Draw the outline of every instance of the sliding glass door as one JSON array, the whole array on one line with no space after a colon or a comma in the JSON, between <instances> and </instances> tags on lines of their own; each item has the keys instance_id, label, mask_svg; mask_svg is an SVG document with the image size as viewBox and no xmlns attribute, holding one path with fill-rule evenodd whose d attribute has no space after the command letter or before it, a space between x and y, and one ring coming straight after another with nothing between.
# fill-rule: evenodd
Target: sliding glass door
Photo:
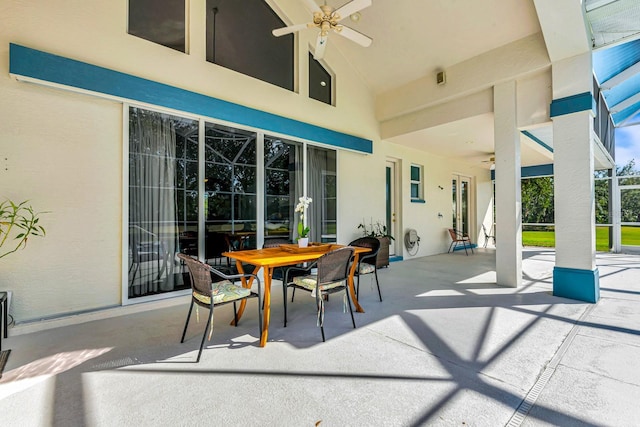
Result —
<instances>
[{"instance_id":1,"label":"sliding glass door","mask_svg":"<svg viewBox=\"0 0 640 427\"><path fill-rule=\"evenodd\" d=\"M304 195L314 199L306 215L312 241L335 242L337 234L337 194L336 151L253 131L131 107L129 113L129 212L127 256L129 269L126 299L136 299L189 288L188 276L182 270L175 254L180 253L191 255L211 264L228 264L222 252L260 247L268 239L283 238L293 242L297 237L297 216L293 212L299 198Z\"/></svg>"},{"instance_id":2,"label":"sliding glass door","mask_svg":"<svg viewBox=\"0 0 640 427\"><path fill-rule=\"evenodd\" d=\"M205 249L204 258L206 262L219 263L223 261L222 253L230 249L234 250L256 248L256 240L256 133L210 123L205 123L205 142L204 153L205 173L204 184L205 190L203 195L205 204Z\"/></svg>"},{"instance_id":3,"label":"sliding glass door","mask_svg":"<svg viewBox=\"0 0 640 427\"><path fill-rule=\"evenodd\" d=\"M311 230L310 235L312 241L321 242L336 242L337 234L337 186L336 163L336 152L332 150L328 150L318 147L309 146L307 155L308 159L308 166L307 170L308 182L308 194L314 201L309 208L309 225Z\"/></svg>"},{"instance_id":4,"label":"sliding glass door","mask_svg":"<svg viewBox=\"0 0 640 427\"><path fill-rule=\"evenodd\" d=\"M264 235L264 242L273 239L285 239L293 242L294 236L293 232L297 226L297 218L294 214L295 206L303 193L303 180L302 176L303 162L303 144L272 136L264 136L265 210Z\"/></svg>"},{"instance_id":5,"label":"sliding glass door","mask_svg":"<svg viewBox=\"0 0 640 427\"><path fill-rule=\"evenodd\" d=\"M129 186L128 261L129 274L127 295L131 298L179 289L184 286L181 278L174 273L173 256L180 246L179 236L181 231L197 223L198 131L198 121L135 108L131 108L129 118Z\"/></svg>"}]
</instances>

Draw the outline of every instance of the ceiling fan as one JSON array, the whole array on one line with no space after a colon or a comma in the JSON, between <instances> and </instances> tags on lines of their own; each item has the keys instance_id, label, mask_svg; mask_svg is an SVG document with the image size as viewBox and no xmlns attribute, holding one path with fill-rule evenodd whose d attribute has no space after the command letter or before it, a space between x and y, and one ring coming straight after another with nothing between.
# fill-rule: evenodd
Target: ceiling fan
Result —
<instances>
[{"instance_id":1,"label":"ceiling fan","mask_svg":"<svg viewBox=\"0 0 640 427\"><path fill-rule=\"evenodd\" d=\"M495 153L490 153L488 159L486 160L482 160L482 163L486 163L490 165L490 167L492 170L495 166Z\"/></svg>"},{"instance_id":2,"label":"ceiling fan","mask_svg":"<svg viewBox=\"0 0 640 427\"><path fill-rule=\"evenodd\" d=\"M314 0L303 0L313 13L313 21L305 24L300 24L274 29L271 33L277 37L305 29L310 28L319 28L320 30L316 42L314 57L316 59L321 59L324 54L329 32L332 31L346 38L359 44L364 47L368 47L372 42L371 38L361 33L338 23L348 17L371 5L373 0L353 0L339 8L334 10L331 6L326 5L318 6Z\"/></svg>"},{"instance_id":3,"label":"ceiling fan","mask_svg":"<svg viewBox=\"0 0 640 427\"><path fill-rule=\"evenodd\" d=\"M495 163L495 154L493 153L491 153L489 158L486 160L482 160L482 163Z\"/></svg>"}]
</instances>

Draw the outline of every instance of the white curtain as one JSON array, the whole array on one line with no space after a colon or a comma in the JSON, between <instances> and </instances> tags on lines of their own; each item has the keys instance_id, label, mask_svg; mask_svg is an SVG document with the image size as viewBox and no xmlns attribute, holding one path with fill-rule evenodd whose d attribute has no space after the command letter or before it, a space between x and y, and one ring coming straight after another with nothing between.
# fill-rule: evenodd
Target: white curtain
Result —
<instances>
[{"instance_id":1,"label":"white curtain","mask_svg":"<svg viewBox=\"0 0 640 427\"><path fill-rule=\"evenodd\" d=\"M130 250L139 252L138 262L139 278L131 281L130 286L140 284L142 293L173 289L173 277L170 277L176 246L177 229L176 224L176 137L173 119L168 116L154 112L132 108L130 118L130 156L129 221L130 245L138 245Z\"/></svg>"}]
</instances>

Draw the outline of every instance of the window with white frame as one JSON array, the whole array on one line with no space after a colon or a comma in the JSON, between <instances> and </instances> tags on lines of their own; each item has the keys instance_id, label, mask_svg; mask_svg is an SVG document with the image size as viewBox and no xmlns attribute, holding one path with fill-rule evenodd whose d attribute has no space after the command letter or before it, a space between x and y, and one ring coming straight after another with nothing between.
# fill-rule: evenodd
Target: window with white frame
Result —
<instances>
[{"instance_id":1,"label":"window with white frame","mask_svg":"<svg viewBox=\"0 0 640 427\"><path fill-rule=\"evenodd\" d=\"M337 151L272 135L256 130L239 129L200 118L186 118L132 106L129 110L128 173L129 240L124 252L129 270L127 300L186 289L190 286L176 261L177 252L195 256L211 264L226 262L221 253L231 250L256 248L270 238L294 239L297 219L294 209L299 197L306 195L314 200L308 211L307 224L311 230L310 237L313 241L336 242L337 199Z\"/></svg>"},{"instance_id":2,"label":"window with white frame","mask_svg":"<svg viewBox=\"0 0 640 427\"><path fill-rule=\"evenodd\" d=\"M294 34L288 34L281 37L275 37L271 34L273 29L287 26L264 0L244 0L238 1L206 0L206 55L207 61L278 86L293 92L295 75L294 60Z\"/></svg>"},{"instance_id":3,"label":"window with white frame","mask_svg":"<svg viewBox=\"0 0 640 427\"><path fill-rule=\"evenodd\" d=\"M128 9L128 33L150 41L182 52L186 52L186 25L185 0L129 0Z\"/></svg>"},{"instance_id":4,"label":"window with white frame","mask_svg":"<svg viewBox=\"0 0 640 427\"><path fill-rule=\"evenodd\" d=\"M423 170L423 166L421 165L412 164L410 167L410 180L411 202L424 202Z\"/></svg>"},{"instance_id":5,"label":"window with white frame","mask_svg":"<svg viewBox=\"0 0 640 427\"><path fill-rule=\"evenodd\" d=\"M311 53L309 53L309 97L333 106L333 79L332 75L321 62L315 59Z\"/></svg>"}]
</instances>

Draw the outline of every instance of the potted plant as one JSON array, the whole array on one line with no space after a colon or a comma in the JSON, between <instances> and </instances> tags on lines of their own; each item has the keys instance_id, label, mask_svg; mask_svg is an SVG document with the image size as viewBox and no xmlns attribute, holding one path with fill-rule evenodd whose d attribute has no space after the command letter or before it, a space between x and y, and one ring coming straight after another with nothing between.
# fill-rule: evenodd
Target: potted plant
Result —
<instances>
[{"instance_id":1,"label":"potted plant","mask_svg":"<svg viewBox=\"0 0 640 427\"><path fill-rule=\"evenodd\" d=\"M29 237L33 236L38 237L42 237L46 234L45 230L39 223L39 216L42 212L35 212L31 205L27 205L28 201L24 201L20 203L16 203L6 198L0 205L0 259L8 255L26 247Z\"/></svg>"},{"instance_id":2,"label":"potted plant","mask_svg":"<svg viewBox=\"0 0 640 427\"><path fill-rule=\"evenodd\" d=\"M380 248L377 259L377 268L386 267L389 265L389 249L390 241L396 239L388 233L386 225L379 221L373 222L372 220L367 225L364 221L358 225L358 229L362 229L363 236L377 238L380 242Z\"/></svg>"},{"instance_id":3,"label":"potted plant","mask_svg":"<svg viewBox=\"0 0 640 427\"><path fill-rule=\"evenodd\" d=\"M298 225L298 241L299 247L307 247L309 242L308 236L310 231L309 227L304 225L305 212L308 207L312 201L312 199L308 197L304 196L299 198L299 203L296 205L295 212L300 214Z\"/></svg>"},{"instance_id":4,"label":"potted plant","mask_svg":"<svg viewBox=\"0 0 640 427\"><path fill-rule=\"evenodd\" d=\"M0 259L26 247L28 240L31 236L37 237L41 237L45 236L45 230L39 223L39 218L40 212L36 212L27 201L16 203L9 199L5 199L0 205ZM11 350L5 350L0 353L0 379L5 364ZM0 329L0 341L3 337L4 331ZM5 301L5 310L9 309L7 301Z\"/></svg>"}]
</instances>

